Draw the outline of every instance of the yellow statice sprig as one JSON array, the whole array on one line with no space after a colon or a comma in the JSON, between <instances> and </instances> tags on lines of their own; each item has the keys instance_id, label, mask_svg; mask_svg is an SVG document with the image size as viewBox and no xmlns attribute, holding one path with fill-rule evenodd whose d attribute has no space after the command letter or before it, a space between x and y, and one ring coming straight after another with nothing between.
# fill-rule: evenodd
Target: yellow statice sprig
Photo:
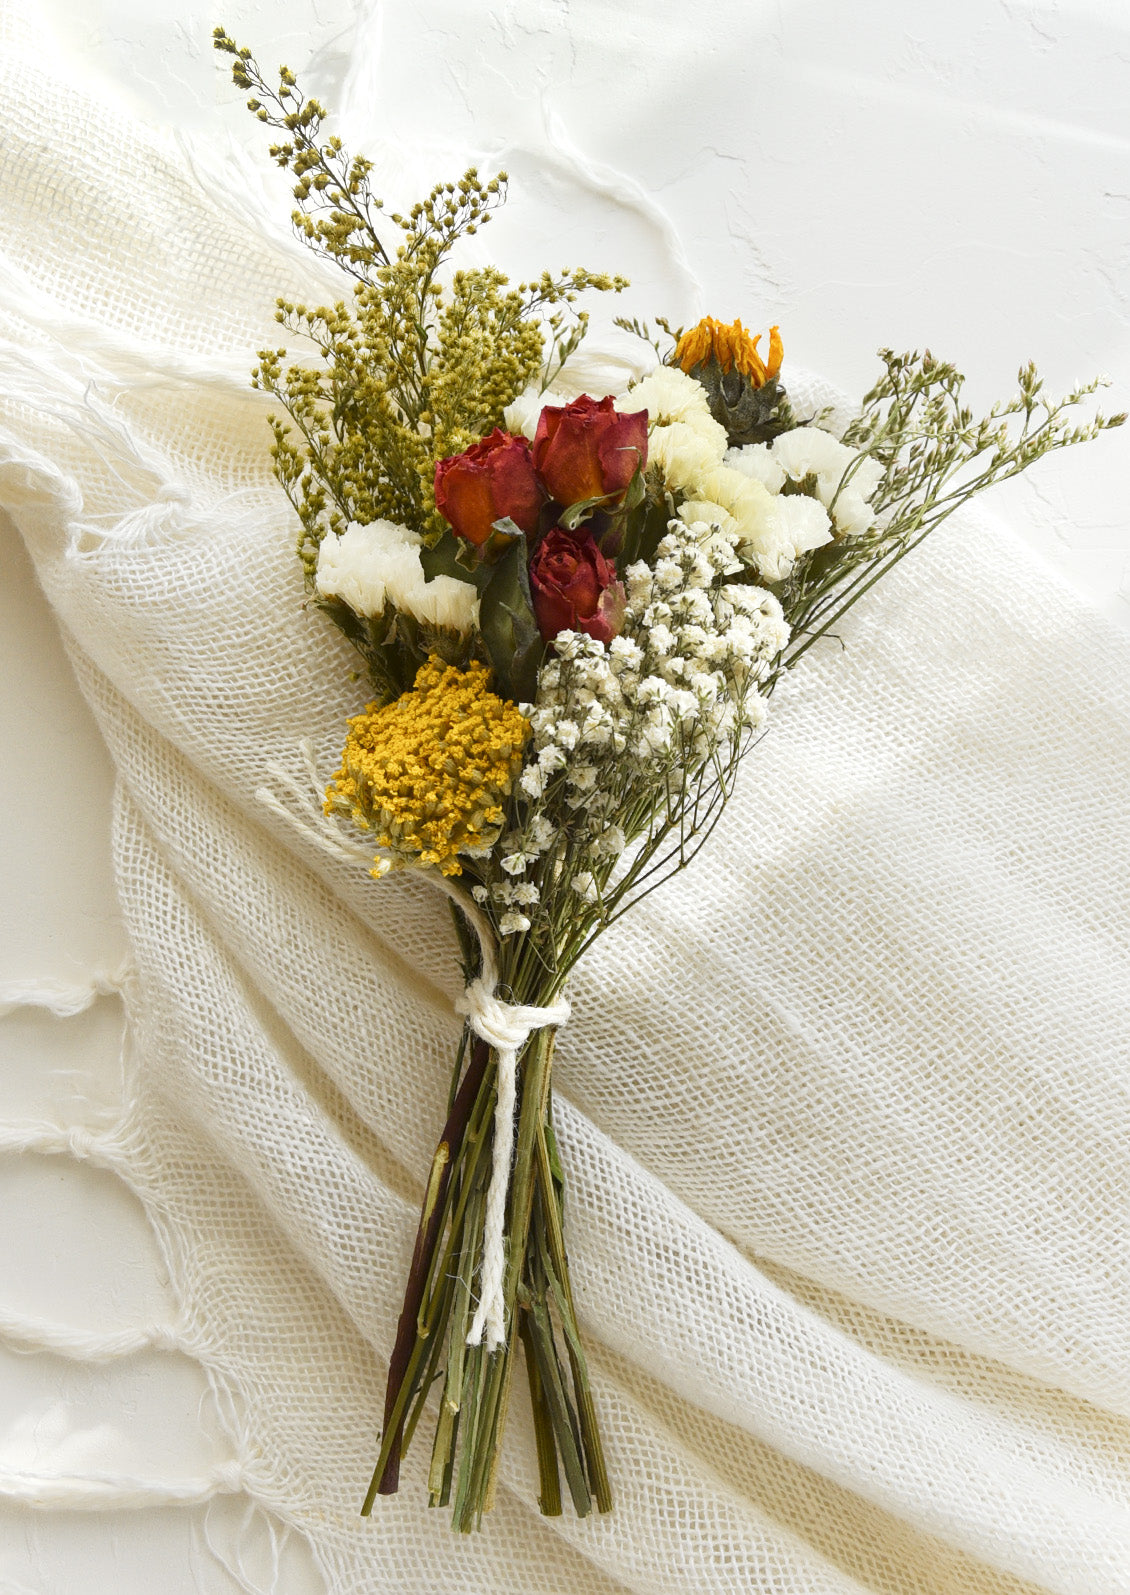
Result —
<instances>
[{"instance_id":1,"label":"yellow statice sprig","mask_svg":"<svg viewBox=\"0 0 1130 1595\"><path fill-rule=\"evenodd\" d=\"M520 770L530 726L517 707L489 691L489 671L476 661L463 671L432 656L418 672L413 688L383 708L371 703L361 715L351 718L340 768L326 793L325 813L348 815L390 857L378 858L372 873L379 875L396 866L434 867L450 877L462 873L458 854L494 844L503 823L505 801Z\"/></svg>"}]
</instances>

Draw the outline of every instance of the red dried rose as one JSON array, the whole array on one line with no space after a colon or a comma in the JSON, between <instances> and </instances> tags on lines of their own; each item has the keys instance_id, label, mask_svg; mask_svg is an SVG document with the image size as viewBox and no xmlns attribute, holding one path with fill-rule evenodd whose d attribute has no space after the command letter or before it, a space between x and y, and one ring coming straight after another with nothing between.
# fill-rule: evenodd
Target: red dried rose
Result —
<instances>
[{"instance_id":1,"label":"red dried rose","mask_svg":"<svg viewBox=\"0 0 1130 1595\"><path fill-rule=\"evenodd\" d=\"M647 465L647 410L626 414L617 413L611 396L598 401L584 394L564 407L546 406L540 414L532 449L532 461L551 497L566 507L583 500L623 494L637 467Z\"/></svg>"},{"instance_id":2,"label":"red dried rose","mask_svg":"<svg viewBox=\"0 0 1130 1595\"><path fill-rule=\"evenodd\" d=\"M543 638L551 642L561 630L578 630L606 644L618 634L623 622L625 595L622 583L617 579L615 566L603 555L589 531L582 529L571 532L555 526L542 538L529 565L529 580L535 616Z\"/></svg>"},{"instance_id":3,"label":"red dried rose","mask_svg":"<svg viewBox=\"0 0 1130 1595\"><path fill-rule=\"evenodd\" d=\"M494 521L508 517L526 534L534 533L546 494L538 480L531 459L528 441L496 428L487 437L460 454L437 461L435 473L435 497L437 509L447 519L456 535L478 548L488 542Z\"/></svg>"}]
</instances>

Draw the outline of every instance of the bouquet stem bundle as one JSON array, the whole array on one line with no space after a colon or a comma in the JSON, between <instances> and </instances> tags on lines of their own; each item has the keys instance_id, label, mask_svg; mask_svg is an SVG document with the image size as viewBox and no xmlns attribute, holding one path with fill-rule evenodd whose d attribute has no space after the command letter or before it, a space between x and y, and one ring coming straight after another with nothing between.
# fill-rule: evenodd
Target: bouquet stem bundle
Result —
<instances>
[{"instance_id":1,"label":"bouquet stem bundle","mask_svg":"<svg viewBox=\"0 0 1130 1595\"><path fill-rule=\"evenodd\" d=\"M495 1349L472 1337L492 1163L490 1148L498 1094L498 1051L465 1035L456 1060L449 1113L431 1165L389 1371L381 1451L362 1511L370 1511L377 1495L397 1491L401 1456L409 1446L445 1351L447 1360L428 1476L429 1504L452 1507L454 1526L464 1531L476 1528L494 1499L500 1439L510 1397L518 1339L523 1347L536 1436L541 1510L555 1516L562 1510L561 1471L577 1514L610 1509L611 1494L572 1294L563 1225L563 1178L552 1125L552 1067L556 1031L549 1025L533 1033L521 1057L516 1143L507 1203L503 1317L516 1329ZM548 1004L556 994L550 990L539 994Z\"/></svg>"}]
</instances>

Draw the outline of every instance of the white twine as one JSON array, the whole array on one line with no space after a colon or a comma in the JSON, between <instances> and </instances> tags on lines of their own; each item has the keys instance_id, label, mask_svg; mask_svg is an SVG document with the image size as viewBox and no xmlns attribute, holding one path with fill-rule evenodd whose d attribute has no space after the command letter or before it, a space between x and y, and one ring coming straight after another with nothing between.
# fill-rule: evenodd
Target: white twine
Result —
<instances>
[{"instance_id":1,"label":"white twine","mask_svg":"<svg viewBox=\"0 0 1130 1595\"><path fill-rule=\"evenodd\" d=\"M467 1337L467 1345L480 1345L485 1337L489 1352L506 1342L504 1280L506 1259L505 1222L513 1152L518 1055L535 1030L566 1023L571 1009L564 997L545 1007L509 1004L497 998L497 945L490 922L474 902L439 873L422 871L422 877L454 901L477 935L481 957L481 973L455 1002L456 1011L466 1016L474 1033L496 1053L496 1099L491 1174L485 1213L479 1301ZM343 836L339 824L323 813L322 790L310 741L298 744L306 779L303 783L275 763L267 766L268 772L299 811L298 815L268 788L257 789L256 799L318 847L343 861L372 863L372 849Z\"/></svg>"},{"instance_id":2,"label":"white twine","mask_svg":"<svg viewBox=\"0 0 1130 1595\"><path fill-rule=\"evenodd\" d=\"M484 1222L484 1237L479 1299L467 1338L467 1345L479 1345L485 1335L488 1352L503 1345L506 1333L504 1292L505 1254L505 1220L513 1149L518 1054L535 1030L567 1022L571 1009L564 997L545 1007L507 1004L495 996L496 978L491 957L489 971L484 947L484 975L469 983L455 1010L466 1015L474 1033L496 1051L496 1100L491 1175Z\"/></svg>"}]
</instances>

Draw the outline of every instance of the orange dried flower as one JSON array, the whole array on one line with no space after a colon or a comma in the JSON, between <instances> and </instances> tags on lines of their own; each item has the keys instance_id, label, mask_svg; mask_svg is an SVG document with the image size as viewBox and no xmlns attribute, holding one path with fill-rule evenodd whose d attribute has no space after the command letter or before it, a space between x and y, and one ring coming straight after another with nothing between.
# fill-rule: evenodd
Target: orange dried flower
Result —
<instances>
[{"instance_id":1,"label":"orange dried flower","mask_svg":"<svg viewBox=\"0 0 1130 1595\"><path fill-rule=\"evenodd\" d=\"M779 373L783 357L783 346L778 326L771 326L768 358L764 361L758 353L759 335L751 337L739 319L727 326L707 316L681 337L675 351L676 362L685 373L711 359L715 360L724 374L734 369L748 378L754 387L760 388Z\"/></svg>"}]
</instances>

